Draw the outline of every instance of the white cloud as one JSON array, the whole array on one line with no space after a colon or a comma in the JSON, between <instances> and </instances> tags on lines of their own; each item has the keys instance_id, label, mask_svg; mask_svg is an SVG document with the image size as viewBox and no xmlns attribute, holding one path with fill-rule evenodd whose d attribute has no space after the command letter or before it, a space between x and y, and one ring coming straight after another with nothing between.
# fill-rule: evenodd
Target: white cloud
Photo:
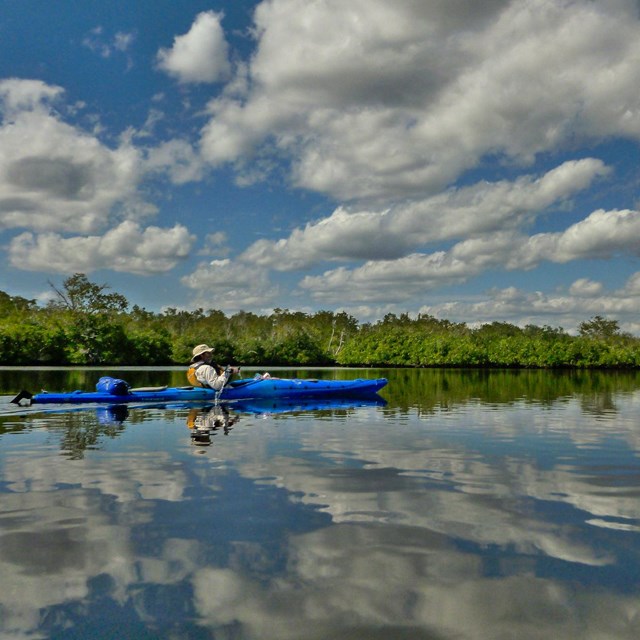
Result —
<instances>
[{"instance_id":1,"label":"white cloud","mask_svg":"<svg viewBox=\"0 0 640 640\"><path fill-rule=\"evenodd\" d=\"M81 272L86 273L101 269L145 275L163 273L173 268L187 256L195 239L184 226L178 224L168 229L151 226L144 229L134 222L125 221L102 236L80 236L65 238L52 232L35 236L28 232L19 235L11 241L8 253L10 263L15 267L26 270L64 273Z\"/></svg>"},{"instance_id":2,"label":"white cloud","mask_svg":"<svg viewBox=\"0 0 640 640\"><path fill-rule=\"evenodd\" d=\"M299 286L311 292L317 301L338 303L347 299L353 302L390 301L406 301L417 295L445 285L461 283L492 268L530 269L545 261L561 263L579 259L605 259L620 255L639 255L640 211L603 211L599 210L562 232L543 233L528 237L514 231L492 232L459 242L449 250L426 254L414 253L396 260L371 260L354 269L341 268L325 271L321 276L305 276Z\"/></svg>"},{"instance_id":3,"label":"white cloud","mask_svg":"<svg viewBox=\"0 0 640 640\"><path fill-rule=\"evenodd\" d=\"M627 281L625 288L627 294L634 296L640 296L640 272L635 272Z\"/></svg>"},{"instance_id":4,"label":"white cloud","mask_svg":"<svg viewBox=\"0 0 640 640\"><path fill-rule=\"evenodd\" d=\"M233 162L238 184L247 185L270 177L270 171L288 172L289 184L332 196L332 214L294 229L291 220L276 222L288 230L278 239L272 224L263 239L249 246L236 263L202 264L185 282L205 300L214 293L230 308L269 304L277 293L265 270L290 271L330 262L334 269L302 279L301 290L317 302L382 309L404 304L417 308L423 294L494 271L534 269L541 264L637 255L638 213L631 202L595 203L584 192L612 170L596 157L602 139L640 140L640 65L640 23L632 0L551 1L543 0L432 1L339 0L269 0L255 4L255 49L241 62L232 64L221 13L206 11L156 55L156 66L182 83L228 83L164 96L138 131L128 127L116 145L105 143L107 130L97 128L91 133L66 123L59 111L63 89L32 80L11 79L0 82L0 228L42 233L13 240L14 263L35 266L49 236L59 238L87 254L70 234L91 234L87 246L101 243L125 218L144 226L157 211L142 193L144 177L166 176L173 185L192 184L212 175L210 168ZM191 144L188 131L158 144L158 136L195 122L172 122L168 111L181 101L183 112L193 115L205 90L213 98L198 115L206 117L198 145ZM83 43L104 55L130 51L134 35L121 32L109 38L99 28ZM230 225L230 241L213 236L201 249L211 257L224 258L235 239ZM569 297L594 297L598 285L577 275ZM573 209L572 198L581 195L589 210ZM70 250L51 263L72 263ZM234 286L216 280L220 271ZM474 182L479 174L495 181ZM145 265L123 261L141 271Z\"/></svg>"},{"instance_id":5,"label":"white cloud","mask_svg":"<svg viewBox=\"0 0 640 640\"><path fill-rule=\"evenodd\" d=\"M542 233L535 235L514 247L507 266L511 268L525 268L536 265L542 260L563 263L580 259L606 259L621 254L640 256L640 212L631 210L611 211L598 210L590 214L587 218L571 226L564 231L555 233Z\"/></svg>"},{"instance_id":6,"label":"white cloud","mask_svg":"<svg viewBox=\"0 0 640 640\"><path fill-rule=\"evenodd\" d=\"M626 285L619 289L606 291L602 284L583 278L576 280L567 290L547 293L540 291L526 291L513 287L491 290L480 294L473 299L436 304L422 305L420 312L451 320L468 321L472 319L477 323L490 322L495 320L512 322L521 325L527 324L561 326L570 331L575 331L579 323L595 315L620 318L621 330L637 332L637 309L640 302L640 293L631 285L639 278L636 273Z\"/></svg>"},{"instance_id":7,"label":"white cloud","mask_svg":"<svg viewBox=\"0 0 640 640\"><path fill-rule=\"evenodd\" d=\"M118 32L111 38L106 38L102 27L98 26L91 30L87 36L83 39L82 44L88 49L106 59L111 57L115 52L120 53L127 53L136 39L136 33Z\"/></svg>"},{"instance_id":8,"label":"white cloud","mask_svg":"<svg viewBox=\"0 0 640 640\"><path fill-rule=\"evenodd\" d=\"M37 108L42 108L45 104L58 98L65 92L61 87L49 85L39 80L28 80L17 78L10 78L0 81L0 103L2 107L0 111L6 118L11 118L15 111L26 110L31 110Z\"/></svg>"},{"instance_id":9,"label":"white cloud","mask_svg":"<svg viewBox=\"0 0 640 640\"><path fill-rule=\"evenodd\" d=\"M0 229L22 228L28 231L12 239L7 247L10 265L20 269L62 273L89 272L104 268L144 275L167 272L187 256L195 239L183 225L177 224L171 228L143 227L139 224L156 214L156 208L141 197L139 187L148 172L165 171L176 184L201 179L202 162L188 143L177 139L148 150L146 156L132 144L132 135L123 135L118 147L110 149L96 137L66 123L49 108L49 101L61 95L61 90L39 82L13 80L0 83L0 97L3 119L0 126Z\"/></svg>"},{"instance_id":10,"label":"white cloud","mask_svg":"<svg viewBox=\"0 0 640 640\"><path fill-rule=\"evenodd\" d=\"M592 297L599 294L603 291L603 287L602 283L591 280L587 278L579 278L569 287L569 293L574 296L583 297Z\"/></svg>"},{"instance_id":11,"label":"white cloud","mask_svg":"<svg viewBox=\"0 0 640 640\"><path fill-rule=\"evenodd\" d=\"M148 157L145 165L148 170L155 171L167 171L172 183L178 185L201 180L203 176L204 165L202 159L189 143L185 140L173 139L159 145L148 150Z\"/></svg>"},{"instance_id":12,"label":"white cloud","mask_svg":"<svg viewBox=\"0 0 640 640\"><path fill-rule=\"evenodd\" d=\"M119 207L129 215L144 217L154 214L155 208L141 200L136 189L142 176L140 153L126 141L114 150L106 147L95 137L65 123L47 108L47 100L60 95L60 89L31 81L14 81L0 85L0 92L4 98L3 119L0 126L0 227L58 231L91 232L105 226L114 208Z\"/></svg>"},{"instance_id":13,"label":"white cloud","mask_svg":"<svg viewBox=\"0 0 640 640\"><path fill-rule=\"evenodd\" d=\"M267 271L240 263L234 263L228 258L199 264L195 271L181 279L182 284L195 292L192 302L192 306L205 308L215 308L230 312L272 306L278 295L278 289L270 283Z\"/></svg>"},{"instance_id":14,"label":"white cloud","mask_svg":"<svg viewBox=\"0 0 640 640\"><path fill-rule=\"evenodd\" d=\"M368 302L400 302L408 300L420 293L431 290L439 286L465 282L473 272L468 263L457 259L445 252L437 252L430 254L411 254L396 260L369 261L357 268L351 269L344 267L326 271L320 276L304 276L299 285L310 292L315 300L321 303L339 303L348 299L351 303Z\"/></svg>"},{"instance_id":15,"label":"white cloud","mask_svg":"<svg viewBox=\"0 0 640 640\"><path fill-rule=\"evenodd\" d=\"M216 232L205 235L205 242L203 248L198 253L198 255L206 255L211 256L215 255L220 256L226 256L230 250L227 245L228 241L228 235L224 232Z\"/></svg>"},{"instance_id":16,"label":"white cloud","mask_svg":"<svg viewBox=\"0 0 640 640\"><path fill-rule=\"evenodd\" d=\"M228 47L221 24L223 15L212 11L199 13L187 34L175 37L173 45L170 49L164 48L159 51L157 57L158 67L183 83L208 83L224 80L230 72L230 64L228 60Z\"/></svg>"},{"instance_id":17,"label":"white cloud","mask_svg":"<svg viewBox=\"0 0 640 640\"><path fill-rule=\"evenodd\" d=\"M468 170L486 164L489 168L521 171L546 153L545 162L581 145L617 137L640 140L640 96L634 89L640 82L640 25L635 4L627 0L570 1L520 0L479 4L400 1L391 6L382 0L310 3L299 0L274 0L259 4L255 13L256 51L234 87L209 103L210 120L202 130L201 155L214 166L229 162L242 172L245 162L274 152L289 161L292 184L332 196L339 202L330 216L296 228L286 238L258 240L240 256L243 261L279 271L302 269L327 261L349 264L301 279L300 285L318 304L383 305L418 304L419 296L496 270L531 270L545 262L557 263L638 255L638 213L624 208L596 211L563 230L563 210L572 212L570 199L589 188L611 170L594 157L564 163L540 177L531 176L451 188ZM597 283L577 280L569 297L596 295ZM555 230L530 236L530 228L544 215Z\"/></svg>"},{"instance_id":18,"label":"white cloud","mask_svg":"<svg viewBox=\"0 0 640 640\"><path fill-rule=\"evenodd\" d=\"M114 49L120 52L125 52L129 50L135 40L136 36L134 33L117 32L114 38L114 42L113 43Z\"/></svg>"},{"instance_id":19,"label":"white cloud","mask_svg":"<svg viewBox=\"0 0 640 640\"><path fill-rule=\"evenodd\" d=\"M409 201L382 211L350 211L342 207L337 208L330 217L296 230L287 238L276 241L258 240L241 255L244 260L279 270L303 268L323 260L352 259L386 260L401 257L421 246L472 235L492 233L507 229L514 229L533 220L549 207L563 202L591 184L595 179L608 173L608 168L599 160L587 158L579 161L566 162L537 179L532 176L524 176L513 182L481 183L470 187L449 190L439 195L421 200Z\"/></svg>"},{"instance_id":20,"label":"white cloud","mask_svg":"<svg viewBox=\"0 0 640 640\"><path fill-rule=\"evenodd\" d=\"M211 103L211 122L203 129L202 152L213 165L249 156L265 138L290 155L296 184L346 200L372 198L389 201L402 196L437 192L488 154L516 163L529 162L538 154L581 140L619 135L640 138L640 96L633 90L640 82L640 28L633 8L627 2L548 2L544 0L490 3L484 16L470 3L449 17L441 3L396 2L393 7L381 0L355 0L347 4L334 0L310 5L302 0L276 0L260 4L256 11L257 51L250 64L248 92L238 97L227 96Z\"/></svg>"}]
</instances>

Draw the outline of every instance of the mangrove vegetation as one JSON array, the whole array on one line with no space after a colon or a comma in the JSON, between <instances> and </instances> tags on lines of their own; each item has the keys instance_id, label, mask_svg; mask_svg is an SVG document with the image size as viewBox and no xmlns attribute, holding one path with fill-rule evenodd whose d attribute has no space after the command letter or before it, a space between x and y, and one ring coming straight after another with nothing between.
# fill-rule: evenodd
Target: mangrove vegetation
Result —
<instances>
[{"instance_id":1,"label":"mangrove vegetation","mask_svg":"<svg viewBox=\"0 0 640 640\"><path fill-rule=\"evenodd\" d=\"M425 315L389 314L376 323L361 323L345 312L319 311L313 314L281 309L262 315L242 311L229 316L216 309L187 311L171 307L157 314L133 304L120 294L110 291L108 285L92 283L84 274L79 273L67 278L60 287L51 284L53 299L45 305L0 291L0 365L171 365L188 363L194 344L205 343L213 346L219 363L264 366L468 367L501 368L638 368L640 364L640 338L621 332L617 321L596 316L581 323L577 335L571 335L561 328L529 325L523 328L509 323L495 322L475 327Z\"/></svg>"}]
</instances>

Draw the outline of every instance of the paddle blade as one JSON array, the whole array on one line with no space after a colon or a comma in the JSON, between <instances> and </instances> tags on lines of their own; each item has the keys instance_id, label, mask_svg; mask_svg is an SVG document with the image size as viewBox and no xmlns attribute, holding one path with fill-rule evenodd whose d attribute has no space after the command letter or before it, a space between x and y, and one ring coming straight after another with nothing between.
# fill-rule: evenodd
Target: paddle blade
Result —
<instances>
[{"instance_id":1,"label":"paddle blade","mask_svg":"<svg viewBox=\"0 0 640 640\"><path fill-rule=\"evenodd\" d=\"M22 400L26 399L30 401L34 395L29 392L25 390L21 390L10 402L18 405L20 404Z\"/></svg>"}]
</instances>

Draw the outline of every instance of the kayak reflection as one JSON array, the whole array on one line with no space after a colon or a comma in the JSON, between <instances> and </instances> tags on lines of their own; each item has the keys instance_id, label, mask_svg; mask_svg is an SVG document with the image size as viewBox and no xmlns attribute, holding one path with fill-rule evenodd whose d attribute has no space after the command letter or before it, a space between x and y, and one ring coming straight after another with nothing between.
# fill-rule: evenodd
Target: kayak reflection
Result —
<instances>
[{"instance_id":1,"label":"kayak reflection","mask_svg":"<svg viewBox=\"0 0 640 640\"><path fill-rule=\"evenodd\" d=\"M210 445L212 436L218 431L226 435L241 416L278 417L287 414L314 413L347 417L360 408L385 406L388 402L377 395L365 398L302 398L258 399L221 402L216 404L206 403L111 404L91 407L86 405L52 405L46 408L38 406L14 406L5 414L0 411L0 436L5 433L22 431L25 427L44 426L53 433L61 434L61 449L73 459L82 459L87 448L98 449L106 442L123 434L131 424L160 419L172 420L178 416L181 423L186 415L192 443L202 446ZM23 421L17 418L24 414Z\"/></svg>"},{"instance_id":2,"label":"kayak reflection","mask_svg":"<svg viewBox=\"0 0 640 640\"><path fill-rule=\"evenodd\" d=\"M197 446L209 446L212 442L211 438L216 432L221 431L227 436L233 425L239 420L239 416L230 412L226 405L220 404L202 407L195 407L190 410L187 417L187 426L190 430L191 442Z\"/></svg>"},{"instance_id":3,"label":"kayak reflection","mask_svg":"<svg viewBox=\"0 0 640 640\"><path fill-rule=\"evenodd\" d=\"M339 411L345 411L362 407L386 406L386 401L378 395L372 397L359 399L349 398L312 399L262 399L235 401L195 407L190 408L187 418L187 427L189 428L192 444L199 446L208 446L212 444L212 436L219 432L228 435L232 427L240 418L240 414L250 414L264 417L280 414L334 410Z\"/></svg>"},{"instance_id":4,"label":"kayak reflection","mask_svg":"<svg viewBox=\"0 0 640 640\"><path fill-rule=\"evenodd\" d=\"M230 402L227 406L238 412L259 415L265 415L289 413L307 411L342 410L355 409L361 407L382 407L387 404L386 400L376 394L370 397L362 398L339 397L329 398L284 398L274 399L263 398Z\"/></svg>"}]
</instances>

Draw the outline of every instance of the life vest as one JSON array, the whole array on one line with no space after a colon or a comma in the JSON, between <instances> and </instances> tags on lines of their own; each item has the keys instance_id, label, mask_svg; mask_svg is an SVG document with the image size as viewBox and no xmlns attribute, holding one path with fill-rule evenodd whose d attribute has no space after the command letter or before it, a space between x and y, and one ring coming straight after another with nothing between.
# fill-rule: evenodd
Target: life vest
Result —
<instances>
[{"instance_id":1,"label":"life vest","mask_svg":"<svg viewBox=\"0 0 640 640\"><path fill-rule=\"evenodd\" d=\"M187 378L190 384L195 387L206 387L209 386L204 384L196 377L196 371L198 368L206 363L202 362L198 362L190 366L187 371Z\"/></svg>"}]
</instances>

